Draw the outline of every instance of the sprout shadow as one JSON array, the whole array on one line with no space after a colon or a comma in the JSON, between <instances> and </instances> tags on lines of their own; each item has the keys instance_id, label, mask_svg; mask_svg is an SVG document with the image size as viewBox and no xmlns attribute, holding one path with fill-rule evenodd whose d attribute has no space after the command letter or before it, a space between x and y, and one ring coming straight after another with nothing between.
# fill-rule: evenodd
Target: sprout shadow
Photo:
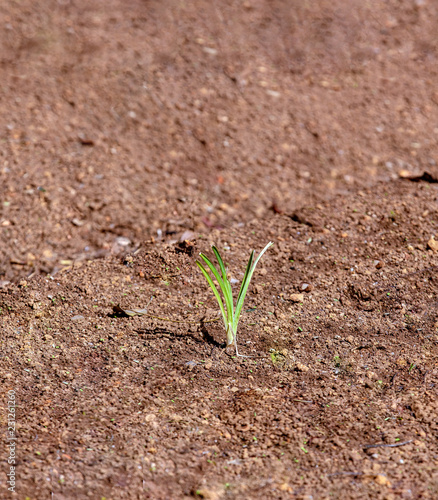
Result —
<instances>
[{"instance_id":1,"label":"sprout shadow","mask_svg":"<svg viewBox=\"0 0 438 500\"><path fill-rule=\"evenodd\" d=\"M206 343L211 346L222 349L226 347L225 343L220 343L211 335L203 321L201 320L199 331L200 331L200 335L190 331L188 332L176 332L162 327L144 328L135 330L139 335L146 336L149 338L165 338L173 341L180 340L184 338L190 338L198 344Z\"/></svg>"}]
</instances>

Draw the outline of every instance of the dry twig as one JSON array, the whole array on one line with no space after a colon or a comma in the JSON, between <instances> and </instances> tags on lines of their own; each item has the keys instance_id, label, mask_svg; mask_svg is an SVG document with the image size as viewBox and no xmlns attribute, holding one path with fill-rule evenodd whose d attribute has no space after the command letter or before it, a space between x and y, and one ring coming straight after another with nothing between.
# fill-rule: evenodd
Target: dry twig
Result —
<instances>
[{"instance_id":1,"label":"dry twig","mask_svg":"<svg viewBox=\"0 0 438 500\"><path fill-rule=\"evenodd\" d=\"M390 448L402 446L408 444L412 442L412 440L408 440L403 442L391 444L386 444L382 443L378 444L362 445L362 448L365 449L383 447L388 447Z\"/></svg>"}]
</instances>

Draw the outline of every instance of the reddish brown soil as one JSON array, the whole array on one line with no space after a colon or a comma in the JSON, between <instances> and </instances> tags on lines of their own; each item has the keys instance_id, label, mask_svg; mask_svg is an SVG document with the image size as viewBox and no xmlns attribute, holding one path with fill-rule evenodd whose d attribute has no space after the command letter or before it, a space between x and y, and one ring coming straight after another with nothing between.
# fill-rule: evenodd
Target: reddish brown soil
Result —
<instances>
[{"instance_id":1,"label":"reddish brown soil","mask_svg":"<svg viewBox=\"0 0 438 500\"><path fill-rule=\"evenodd\" d=\"M438 499L438 167L438 4L431 0L346 1L258 0L233 1L85 0L9 1L2 4L0 19L0 381L2 391L0 497L37 500L92 499L396 499ZM232 349L224 350L224 332L214 298L194 261L200 250L211 255L212 243L223 253L231 276L240 282L251 247L260 251L269 240L274 242L255 272L240 324L238 347L248 358L235 358ZM15 441L7 438L9 391L15 391ZM144 308L150 302L147 316L125 317L113 308ZM15 491L8 490L11 464L15 467ZM11 442L16 442L15 456L10 460Z\"/></svg>"}]
</instances>

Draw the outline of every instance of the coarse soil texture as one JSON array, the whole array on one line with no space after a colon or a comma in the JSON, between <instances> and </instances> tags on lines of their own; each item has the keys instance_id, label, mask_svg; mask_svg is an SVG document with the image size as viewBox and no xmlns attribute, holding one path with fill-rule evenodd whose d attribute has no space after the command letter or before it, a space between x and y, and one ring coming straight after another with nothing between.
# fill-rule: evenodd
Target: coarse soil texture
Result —
<instances>
[{"instance_id":1,"label":"coarse soil texture","mask_svg":"<svg viewBox=\"0 0 438 500\"><path fill-rule=\"evenodd\" d=\"M191 1L123 0L9 0L0 8L0 441L0 498L21 500L340 499L438 499L438 23L438 4L431 0L346 1L250 0ZM244 305L237 338L241 358L225 345L225 332L215 297L195 263L200 251L212 257L212 244L222 253L236 297L251 249L258 253L271 240L274 244L258 264Z\"/></svg>"}]
</instances>

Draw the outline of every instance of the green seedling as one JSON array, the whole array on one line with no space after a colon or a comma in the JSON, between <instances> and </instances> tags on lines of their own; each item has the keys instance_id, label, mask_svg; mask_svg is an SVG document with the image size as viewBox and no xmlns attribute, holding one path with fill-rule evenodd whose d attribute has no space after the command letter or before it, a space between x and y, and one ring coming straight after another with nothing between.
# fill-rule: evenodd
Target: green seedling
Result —
<instances>
[{"instance_id":1,"label":"green seedling","mask_svg":"<svg viewBox=\"0 0 438 500\"><path fill-rule=\"evenodd\" d=\"M212 290L218 302L222 315L226 332L227 340L227 347L235 344L236 356L243 356L238 353L237 342L237 328L245 297L252 277L257 264L260 259L267 249L274 244L270 241L261 252L258 257L254 260L255 253L254 249L251 253L246 269L235 307L234 307L231 284L227 276L226 268L217 248L213 245L212 249L218 262L220 269L220 273L206 255L200 253L200 257L205 262L217 281L224 297L224 303L208 271L200 261L196 261Z\"/></svg>"}]
</instances>

